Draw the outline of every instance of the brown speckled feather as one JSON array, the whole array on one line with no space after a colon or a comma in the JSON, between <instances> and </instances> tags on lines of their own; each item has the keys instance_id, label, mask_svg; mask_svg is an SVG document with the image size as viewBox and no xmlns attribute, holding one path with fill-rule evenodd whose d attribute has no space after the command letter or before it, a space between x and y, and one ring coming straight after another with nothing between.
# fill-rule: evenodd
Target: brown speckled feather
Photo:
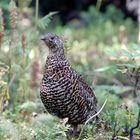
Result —
<instances>
[{"instance_id":1,"label":"brown speckled feather","mask_svg":"<svg viewBox=\"0 0 140 140\"><path fill-rule=\"evenodd\" d=\"M51 33L48 33L44 38L45 43L48 45L49 51L49 55L47 58L44 75L42 80L40 94L43 103L48 112L53 115L60 117L58 118L63 118L68 117L68 123L71 124L79 124L83 123L91 116L96 113L97 100L92 90L85 81L76 71L72 69L64 55L63 44L62 40L57 36Z\"/></svg>"}]
</instances>

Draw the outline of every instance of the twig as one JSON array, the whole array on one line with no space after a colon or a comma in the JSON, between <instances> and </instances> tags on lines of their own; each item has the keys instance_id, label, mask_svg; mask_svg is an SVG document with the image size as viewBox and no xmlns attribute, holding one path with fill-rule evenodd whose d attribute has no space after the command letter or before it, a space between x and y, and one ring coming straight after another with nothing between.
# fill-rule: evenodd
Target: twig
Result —
<instances>
[{"instance_id":1,"label":"twig","mask_svg":"<svg viewBox=\"0 0 140 140\"><path fill-rule=\"evenodd\" d=\"M138 128L140 125L140 108L139 106L139 110L137 122L135 126L131 127L130 132L130 140L133 140L133 133L134 129Z\"/></svg>"},{"instance_id":2,"label":"twig","mask_svg":"<svg viewBox=\"0 0 140 140\"><path fill-rule=\"evenodd\" d=\"M120 128L117 130L116 131L117 123L115 120L114 131L114 132L111 139L112 140L116 139L114 138L118 136L117 135L120 130Z\"/></svg>"},{"instance_id":3,"label":"twig","mask_svg":"<svg viewBox=\"0 0 140 140\"><path fill-rule=\"evenodd\" d=\"M139 80L139 76L137 76L135 80L134 90L133 93L134 98L138 97L137 96L137 87Z\"/></svg>"},{"instance_id":4,"label":"twig","mask_svg":"<svg viewBox=\"0 0 140 140\"><path fill-rule=\"evenodd\" d=\"M38 16L39 4L39 0L36 0L35 11L35 23L36 21L35 25L37 28Z\"/></svg>"},{"instance_id":5,"label":"twig","mask_svg":"<svg viewBox=\"0 0 140 140\"><path fill-rule=\"evenodd\" d=\"M98 112L92 116L87 120L82 128L82 129L79 136L77 140L80 140L82 134L85 126L86 126L89 121L90 121L98 115L100 114L100 113L103 109L107 102L107 98L104 103Z\"/></svg>"},{"instance_id":6,"label":"twig","mask_svg":"<svg viewBox=\"0 0 140 140\"><path fill-rule=\"evenodd\" d=\"M100 10L103 0L98 0L96 6L96 8L99 12Z\"/></svg>"},{"instance_id":7,"label":"twig","mask_svg":"<svg viewBox=\"0 0 140 140\"><path fill-rule=\"evenodd\" d=\"M129 140L129 138L121 136L116 136L116 138L123 140Z\"/></svg>"},{"instance_id":8,"label":"twig","mask_svg":"<svg viewBox=\"0 0 140 140\"><path fill-rule=\"evenodd\" d=\"M135 75L135 83L133 92L133 96L135 99L138 98L137 92L139 80L140 78L140 67L136 70ZM134 129L138 128L140 125L140 106L139 99L136 100L136 101L139 108L139 111L136 125L131 127L130 129L129 136L130 140L133 140L133 133Z\"/></svg>"}]
</instances>

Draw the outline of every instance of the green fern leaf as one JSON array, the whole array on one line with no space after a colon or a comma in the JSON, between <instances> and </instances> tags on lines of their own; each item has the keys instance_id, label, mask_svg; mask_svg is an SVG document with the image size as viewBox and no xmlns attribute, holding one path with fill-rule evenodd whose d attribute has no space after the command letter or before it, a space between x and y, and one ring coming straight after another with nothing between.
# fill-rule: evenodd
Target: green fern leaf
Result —
<instances>
[{"instance_id":1,"label":"green fern leaf","mask_svg":"<svg viewBox=\"0 0 140 140\"><path fill-rule=\"evenodd\" d=\"M55 12L50 12L49 14L38 20L37 26L41 29L44 29L42 30L46 29L46 28L52 19L52 16L58 13L57 11Z\"/></svg>"}]
</instances>

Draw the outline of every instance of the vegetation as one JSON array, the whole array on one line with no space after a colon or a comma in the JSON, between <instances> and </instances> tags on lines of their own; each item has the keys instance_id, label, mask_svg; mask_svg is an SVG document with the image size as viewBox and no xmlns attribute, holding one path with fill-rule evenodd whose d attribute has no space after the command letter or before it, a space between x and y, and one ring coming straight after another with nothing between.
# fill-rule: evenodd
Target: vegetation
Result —
<instances>
[{"instance_id":1,"label":"vegetation","mask_svg":"<svg viewBox=\"0 0 140 140\"><path fill-rule=\"evenodd\" d=\"M21 0L18 8L13 0L11 0L9 4L4 3L0 10L0 140L23 140L27 139L44 140L52 140L67 139L65 132L69 127L69 125L65 126L59 123L58 118L53 117L46 112L41 102L39 95L39 84L42 77L44 64L48 51L44 44L40 40L41 35L50 31L62 35L65 41L65 50L68 58L71 64L89 83L94 90L98 100L98 111L107 98L107 103L99 115L101 122L101 126L96 128L92 131L90 124L89 124L84 127L84 131L79 139L89 140L122 139L126 140L130 138L137 139L140 137L140 129L139 125L140 121L140 100L139 96L140 72L139 64L140 54L140 47L137 43L137 39L136 35L137 29L135 23L130 19L124 19L123 14L111 5L104 14L99 12L99 5L97 9L93 6L90 7L87 12L81 12L82 21L75 19L71 20L67 26L62 27L56 15L53 19L52 17L56 12L50 14L42 18L38 18L38 0L36 4L36 11L28 7L30 0L25 2ZM4 18L3 8L9 17L9 20ZM70 140L78 139L78 136L69 138ZM119 18L116 17L116 12L117 14ZM36 16L33 16L35 12ZM49 24L50 20L52 24Z\"/></svg>"}]
</instances>

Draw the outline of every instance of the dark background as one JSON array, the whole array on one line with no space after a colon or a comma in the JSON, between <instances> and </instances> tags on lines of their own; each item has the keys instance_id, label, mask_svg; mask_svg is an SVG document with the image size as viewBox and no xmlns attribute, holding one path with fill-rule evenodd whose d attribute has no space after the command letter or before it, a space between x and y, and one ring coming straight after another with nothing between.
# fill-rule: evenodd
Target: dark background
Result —
<instances>
[{"instance_id":1,"label":"dark background","mask_svg":"<svg viewBox=\"0 0 140 140\"><path fill-rule=\"evenodd\" d=\"M97 3L97 0L45 0L40 0L39 3L40 7L39 5L40 14L43 16L47 14L51 11L59 11L59 15L63 25L64 25L70 20L73 18L80 18L79 12L84 10L85 11L87 10L89 6L98 4ZM100 10L101 12L105 12L107 8L110 4L112 4L123 12L125 16L124 18L129 17L130 17L134 20L138 19L137 18L137 16L133 11L129 11L126 6L126 0L102 0ZM34 6L35 6L35 0L33 0L31 5Z\"/></svg>"}]
</instances>

